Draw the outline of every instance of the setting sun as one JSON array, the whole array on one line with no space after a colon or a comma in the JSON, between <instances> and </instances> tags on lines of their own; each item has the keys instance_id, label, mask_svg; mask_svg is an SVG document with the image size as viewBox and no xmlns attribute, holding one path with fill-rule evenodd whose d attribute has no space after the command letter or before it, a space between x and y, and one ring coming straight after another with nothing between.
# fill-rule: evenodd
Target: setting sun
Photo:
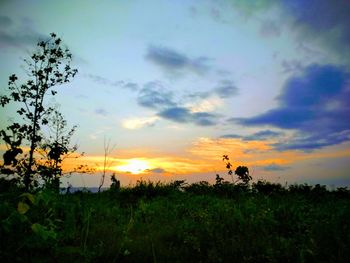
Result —
<instances>
[{"instance_id":1,"label":"setting sun","mask_svg":"<svg viewBox=\"0 0 350 263\"><path fill-rule=\"evenodd\" d=\"M113 168L116 170L122 172L128 172L132 174L139 174L150 168L150 167L147 161L138 159L132 159L125 161L125 164L123 165L117 166Z\"/></svg>"}]
</instances>

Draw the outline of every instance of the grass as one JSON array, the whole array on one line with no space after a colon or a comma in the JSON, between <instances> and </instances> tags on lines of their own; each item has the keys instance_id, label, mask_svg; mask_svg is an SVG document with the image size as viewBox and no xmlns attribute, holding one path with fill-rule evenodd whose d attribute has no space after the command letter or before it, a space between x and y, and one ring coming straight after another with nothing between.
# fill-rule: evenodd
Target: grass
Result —
<instances>
[{"instance_id":1,"label":"grass","mask_svg":"<svg viewBox=\"0 0 350 263\"><path fill-rule=\"evenodd\" d=\"M227 183L212 185L203 182L185 186L180 181L169 184L140 182L134 187L115 189L100 193L78 192L71 194L61 195L48 190L41 190L36 193L23 195L20 189L2 181L0 199L0 254L1 262L350 262L350 193L346 188L331 192L320 186L295 185L288 188L264 182L256 183L252 187L236 186Z\"/></svg>"}]
</instances>

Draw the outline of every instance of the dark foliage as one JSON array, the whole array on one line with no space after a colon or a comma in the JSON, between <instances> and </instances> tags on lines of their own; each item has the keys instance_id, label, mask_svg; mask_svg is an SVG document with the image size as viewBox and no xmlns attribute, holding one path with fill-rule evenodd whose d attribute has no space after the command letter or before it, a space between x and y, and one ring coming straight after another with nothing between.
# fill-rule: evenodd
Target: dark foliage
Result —
<instances>
[{"instance_id":1,"label":"dark foliage","mask_svg":"<svg viewBox=\"0 0 350 263\"><path fill-rule=\"evenodd\" d=\"M47 189L33 194L23 193L7 180L0 180L0 257L3 262L180 262L232 262L233 258L237 262L349 262L350 230L350 190L342 188L330 192L322 186L300 186L294 185L288 188L266 182L258 182L250 188L244 184L240 186L229 183L224 183L211 185L204 182L188 185L183 180L167 184L139 181L135 187L119 188L116 178L110 190L95 194L82 191L71 194L60 195ZM316 199L312 197L320 194L322 198ZM309 190L296 192L296 188Z\"/></svg>"}]
</instances>

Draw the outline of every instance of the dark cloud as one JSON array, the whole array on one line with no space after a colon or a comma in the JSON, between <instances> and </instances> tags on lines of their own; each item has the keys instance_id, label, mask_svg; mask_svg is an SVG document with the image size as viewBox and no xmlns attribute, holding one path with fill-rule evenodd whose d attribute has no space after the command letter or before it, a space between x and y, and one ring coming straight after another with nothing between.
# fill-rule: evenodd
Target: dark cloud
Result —
<instances>
[{"instance_id":1,"label":"dark cloud","mask_svg":"<svg viewBox=\"0 0 350 263\"><path fill-rule=\"evenodd\" d=\"M195 92L187 94L186 94L185 98L192 99L190 100L195 99L205 99L210 97L211 95L212 97L213 92L209 91L198 91L200 92Z\"/></svg>"},{"instance_id":2,"label":"dark cloud","mask_svg":"<svg viewBox=\"0 0 350 263\"><path fill-rule=\"evenodd\" d=\"M335 145L350 140L350 130L345 131L337 133L326 134L322 132L312 134L308 133L304 134L300 134L295 138L289 141L286 141L273 144L274 148L280 151L289 150L295 150L312 151L312 150L332 145Z\"/></svg>"},{"instance_id":3,"label":"dark cloud","mask_svg":"<svg viewBox=\"0 0 350 263\"><path fill-rule=\"evenodd\" d=\"M195 99L206 99L214 95L216 95L223 99L238 95L238 89L232 80L221 80L216 87L210 90L206 91L200 91L187 94L186 94L185 98L190 100Z\"/></svg>"},{"instance_id":4,"label":"dark cloud","mask_svg":"<svg viewBox=\"0 0 350 263\"><path fill-rule=\"evenodd\" d=\"M134 90L132 91L138 90L138 84L133 82L127 82L122 86L127 89Z\"/></svg>"},{"instance_id":5,"label":"dark cloud","mask_svg":"<svg viewBox=\"0 0 350 263\"><path fill-rule=\"evenodd\" d=\"M332 52L338 54L340 58L349 57L350 53L350 4L348 0L336 0L332 1L326 0L295 0L291 1L285 0L282 3L283 10L292 18L292 23L294 27L301 35L301 39L307 38L312 41L315 40L320 40L322 44ZM349 59L345 61L349 66Z\"/></svg>"},{"instance_id":6,"label":"dark cloud","mask_svg":"<svg viewBox=\"0 0 350 263\"><path fill-rule=\"evenodd\" d=\"M220 138L234 139L238 138L236 139L242 139L244 136L236 134L228 134L220 136Z\"/></svg>"},{"instance_id":7,"label":"dark cloud","mask_svg":"<svg viewBox=\"0 0 350 263\"><path fill-rule=\"evenodd\" d=\"M244 137L243 136L244 140L265 140L282 136L284 133L283 132L279 132L268 130L262 130L264 131L260 131L251 135L245 136Z\"/></svg>"},{"instance_id":8,"label":"dark cloud","mask_svg":"<svg viewBox=\"0 0 350 263\"><path fill-rule=\"evenodd\" d=\"M339 37L345 43L350 44L350 15L350 4L348 0L336 0L332 1L326 0L310 0L306 1L302 0L294 0L292 1L284 0L283 3L284 8L286 9L288 13L293 15L295 24L300 24L303 26L307 26L318 33L322 33L326 31L341 30L342 32Z\"/></svg>"},{"instance_id":9,"label":"dark cloud","mask_svg":"<svg viewBox=\"0 0 350 263\"><path fill-rule=\"evenodd\" d=\"M197 112L193 113L188 109L184 107L173 107L160 111L157 115L161 117L175 122L182 123L193 123L200 126L212 126L216 124L217 122L217 115L211 113L205 112Z\"/></svg>"},{"instance_id":10,"label":"dark cloud","mask_svg":"<svg viewBox=\"0 0 350 263\"><path fill-rule=\"evenodd\" d=\"M150 82L146 83L142 89L139 92L137 99L138 104L144 107L156 109L162 109L176 106L176 104L173 100L173 93L165 89L161 83L156 81L152 82Z\"/></svg>"},{"instance_id":11,"label":"dark cloud","mask_svg":"<svg viewBox=\"0 0 350 263\"><path fill-rule=\"evenodd\" d=\"M172 92L164 88L163 84L158 81L153 81L145 84L138 94L137 101L139 105L148 108L156 110L158 116L164 119L180 123L192 123L196 125L203 126L211 126L216 124L218 116L214 114L207 112L193 112L187 107L181 106L182 102L176 102Z\"/></svg>"},{"instance_id":12,"label":"dark cloud","mask_svg":"<svg viewBox=\"0 0 350 263\"><path fill-rule=\"evenodd\" d=\"M238 94L238 89L232 81L228 80L222 80L217 88L214 89L214 92L221 98L226 98L234 96Z\"/></svg>"},{"instance_id":13,"label":"dark cloud","mask_svg":"<svg viewBox=\"0 0 350 263\"><path fill-rule=\"evenodd\" d=\"M43 39L47 38L46 37L42 35L35 32L23 32L17 33L2 31L0 31L0 48L8 48L13 47L18 48L22 48L35 45L39 40Z\"/></svg>"},{"instance_id":14,"label":"dark cloud","mask_svg":"<svg viewBox=\"0 0 350 263\"><path fill-rule=\"evenodd\" d=\"M349 105L350 97L350 73L343 68L330 65L311 65L304 69L303 74L292 77L287 81L281 94L278 98L280 106L262 114L249 118L232 119L230 120L246 126L268 125L285 129L292 129L297 131L297 137L287 142L276 144L275 147L282 150L287 149L292 149L311 150L337 144L349 140L350 122L348 121L350 117L350 109Z\"/></svg>"},{"instance_id":15,"label":"dark cloud","mask_svg":"<svg viewBox=\"0 0 350 263\"><path fill-rule=\"evenodd\" d=\"M261 22L260 31L260 35L261 35L265 37L276 37L280 36L281 32L281 31L280 27L276 21L270 20L265 20Z\"/></svg>"},{"instance_id":16,"label":"dark cloud","mask_svg":"<svg viewBox=\"0 0 350 263\"><path fill-rule=\"evenodd\" d=\"M41 40L48 39L45 35L38 33L30 19L23 19L19 25L16 25L12 19L7 16L0 16L0 24L1 28L0 33L0 48L20 48L22 49L33 46L39 41Z\"/></svg>"},{"instance_id":17,"label":"dark cloud","mask_svg":"<svg viewBox=\"0 0 350 263\"><path fill-rule=\"evenodd\" d=\"M252 134L250 135L242 136L244 135L233 134L229 134L221 136L221 138L239 138L246 141L257 140L265 140L282 136L285 133L269 130L264 130Z\"/></svg>"},{"instance_id":18,"label":"dark cloud","mask_svg":"<svg viewBox=\"0 0 350 263\"><path fill-rule=\"evenodd\" d=\"M273 164L271 164L269 165L263 166L263 170L268 171L273 171L271 172L278 171L284 171L290 169L290 167Z\"/></svg>"},{"instance_id":19,"label":"dark cloud","mask_svg":"<svg viewBox=\"0 0 350 263\"><path fill-rule=\"evenodd\" d=\"M254 16L259 18L259 13L265 13L273 9L280 9L284 25L289 24L293 30L297 33L298 39L301 43L316 42L329 51L339 56L340 59L345 58L343 62L349 66L349 60L347 59L350 55L350 5L349 0L260 0L258 1L232 1L234 8L242 13L246 17ZM262 23L260 31L261 35L278 35L280 32L278 24L267 21ZM305 52L306 56L316 55Z\"/></svg>"},{"instance_id":20,"label":"dark cloud","mask_svg":"<svg viewBox=\"0 0 350 263\"><path fill-rule=\"evenodd\" d=\"M149 46L147 51L146 58L163 69L169 73L177 74L187 72L185 71L190 71L198 74L202 74L206 73L209 69L208 62L210 59L206 57L190 58L187 56L169 48L162 47L156 46Z\"/></svg>"}]
</instances>

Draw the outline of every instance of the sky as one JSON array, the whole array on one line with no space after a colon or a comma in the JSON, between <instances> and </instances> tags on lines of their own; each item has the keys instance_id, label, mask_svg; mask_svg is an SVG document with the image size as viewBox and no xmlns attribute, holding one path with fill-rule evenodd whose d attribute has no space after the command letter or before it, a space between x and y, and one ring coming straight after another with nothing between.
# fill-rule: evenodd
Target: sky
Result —
<instances>
[{"instance_id":1,"label":"sky","mask_svg":"<svg viewBox=\"0 0 350 263\"><path fill-rule=\"evenodd\" d=\"M58 95L47 98L47 104L56 103L70 125L79 125L71 143L79 145L78 152L84 152L84 156L76 159L66 159L64 164L67 171L79 163L87 164L97 169L93 175L74 175L64 178L63 183L78 186L97 186L100 180L104 153L104 143L109 141L111 150L106 185L110 184L109 175L114 172L123 185L133 184L139 179L157 181L186 180L191 183L206 180L213 183L217 172L229 181L221 155L228 154L233 166L244 165L248 167L253 178L284 184L300 183L325 184L332 186L350 186L350 15L350 1L346 0L283 0L245 0L109 1L78 0L74 1L0 0L0 94L6 94L8 77L15 72L21 82L26 80L23 59L32 53L39 39L45 39L52 32L56 33L73 54L73 65L80 71L71 83L57 87ZM16 118L14 105L0 110L1 129ZM6 149L2 142L1 150Z\"/></svg>"}]
</instances>

